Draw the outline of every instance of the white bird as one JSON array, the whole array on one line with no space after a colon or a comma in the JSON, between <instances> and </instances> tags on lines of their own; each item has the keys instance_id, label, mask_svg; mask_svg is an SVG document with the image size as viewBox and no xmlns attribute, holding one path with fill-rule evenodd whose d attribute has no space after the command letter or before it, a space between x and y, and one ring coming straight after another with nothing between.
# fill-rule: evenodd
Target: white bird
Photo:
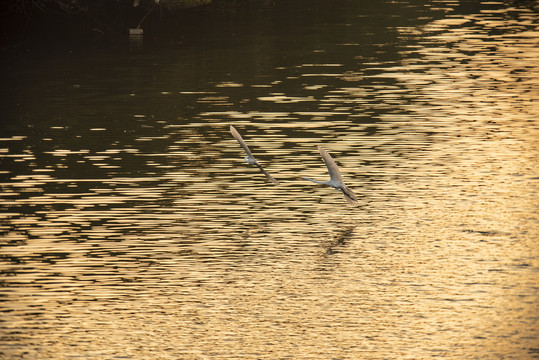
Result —
<instances>
[{"instance_id":1,"label":"white bird","mask_svg":"<svg viewBox=\"0 0 539 360\"><path fill-rule=\"evenodd\" d=\"M302 178L305 180L311 181L315 183L329 186L341 191L344 194L345 198L350 205L357 205L357 200L356 195L345 185L340 174L339 169L337 165L333 159L326 150L319 146L318 145L318 150L322 157L328 170L330 176L330 180L324 182L318 181L308 178Z\"/></svg>"},{"instance_id":2,"label":"white bird","mask_svg":"<svg viewBox=\"0 0 539 360\"><path fill-rule=\"evenodd\" d=\"M231 133L241 146L242 146L246 153L246 155L244 159L246 163L257 166L261 172L265 175L268 180L277 185L280 183L268 173L259 163L252 154L250 150L245 142L237 130L230 124L230 131Z\"/></svg>"}]
</instances>

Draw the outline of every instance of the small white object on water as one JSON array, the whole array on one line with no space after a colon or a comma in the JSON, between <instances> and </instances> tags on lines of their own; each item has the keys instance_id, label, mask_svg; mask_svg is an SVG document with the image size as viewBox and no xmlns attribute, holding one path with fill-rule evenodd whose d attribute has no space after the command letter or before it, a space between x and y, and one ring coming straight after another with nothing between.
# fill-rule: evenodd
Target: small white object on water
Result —
<instances>
[{"instance_id":1,"label":"small white object on water","mask_svg":"<svg viewBox=\"0 0 539 360\"><path fill-rule=\"evenodd\" d=\"M143 34L143 29L139 28L135 28L133 29L129 29L129 36L142 36Z\"/></svg>"}]
</instances>

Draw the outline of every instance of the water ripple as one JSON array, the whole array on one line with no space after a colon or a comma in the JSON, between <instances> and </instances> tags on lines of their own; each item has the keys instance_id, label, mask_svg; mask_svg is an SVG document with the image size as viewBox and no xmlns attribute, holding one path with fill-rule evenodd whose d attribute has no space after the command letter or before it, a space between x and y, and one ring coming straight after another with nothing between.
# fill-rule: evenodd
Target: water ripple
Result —
<instances>
[{"instance_id":1,"label":"water ripple","mask_svg":"<svg viewBox=\"0 0 539 360\"><path fill-rule=\"evenodd\" d=\"M10 358L108 357L165 358L429 358L533 358L537 352L537 272L539 268L537 204L538 73L536 13L526 8L494 2L471 4L437 1L421 7L403 1L358 7L347 4L348 14L314 4L301 11L321 10L310 23L283 17L243 17L261 21L257 31L235 31L234 52L227 47L227 21L216 35L200 34L206 41L222 36L214 50L186 38L184 48L161 50L166 54L74 59L78 66L62 63L61 71L46 61L32 72L32 87L24 82L28 69L13 68L25 92L22 119L11 119L0 141L0 248L0 354ZM327 170L315 147L322 144L334 157L347 184L359 195L359 207L348 207L338 191L304 182L300 177L327 178ZM243 151L228 132L230 123L237 127L262 165L281 182L281 187L267 183L261 172L243 162ZM59 81L69 83L71 71L81 77L80 86L59 97ZM265 33L265 24L293 31L279 40ZM92 76L81 74L79 68L90 69Z\"/></svg>"}]
</instances>

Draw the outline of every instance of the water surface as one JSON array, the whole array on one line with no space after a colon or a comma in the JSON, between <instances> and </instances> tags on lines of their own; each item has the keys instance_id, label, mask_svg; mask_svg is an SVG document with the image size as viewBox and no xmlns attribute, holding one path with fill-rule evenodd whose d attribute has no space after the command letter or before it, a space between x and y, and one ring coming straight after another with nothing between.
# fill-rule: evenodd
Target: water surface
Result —
<instances>
[{"instance_id":1,"label":"water surface","mask_svg":"<svg viewBox=\"0 0 539 360\"><path fill-rule=\"evenodd\" d=\"M97 47L60 51L38 56L10 55L5 61L0 148L0 245L0 351L3 358L350 359L494 359L539 358L538 300L539 294L538 196L539 82L537 12L523 5L503 2L400 1L276 2L202 13L145 39L143 44L113 51ZM327 148L339 165L346 183L361 199L358 207L348 207L341 193L301 180L303 176L324 180L328 174L315 146ZM265 181L263 174L242 162L243 152L227 130L231 123L240 131L263 166L282 183L279 187Z\"/></svg>"}]
</instances>

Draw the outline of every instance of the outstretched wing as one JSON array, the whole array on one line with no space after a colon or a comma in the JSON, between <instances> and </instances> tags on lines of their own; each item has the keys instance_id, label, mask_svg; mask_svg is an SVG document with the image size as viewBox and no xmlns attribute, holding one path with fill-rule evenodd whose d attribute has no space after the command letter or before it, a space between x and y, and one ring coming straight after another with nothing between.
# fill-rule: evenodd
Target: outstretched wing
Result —
<instances>
[{"instance_id":1,"label":"outstretched wing","mask_svg":"<svg viewBox=\"0 0 539 360\"><path fill-rule=\"evenodd\" d=\"M276 185L277 185L281 184L274 178L259 164L257 164L257 166L261 172L265 175L267 179Z\"/></svg>"},{"instance_id":2,"label":"outstretched wing","mask_svg":"<svg viewBox=\"0 0 539 360\"><path fill-rule=\"evenodd\" d=\"M347 202L351 205L355 205L358 203L357 198L355 194L352 190L348 189L343 183L343 188L341 188L341 190L343 193Z\"/></svg>"},{"instance_id":3,"label":"outstretched wing","mask_svg":"<svg viewBox=\"0 0 539 360\"><path fill-rule=\"evenodd\" d=\"M332 182L338 182L344 185L337 165L333 159L325 149L324 149L320 146L318 146L318 150L322 157L325 164L327 168Z\"/></svg>"},{"instance_id":4,"label":"outstretched wing","mask_svg":"<svg viewBox=\"0 0 539 360\"><path fill-rule=\"evenodd\" d=\"M333 159L326 150L319 146L318 145L318 149L325 163L331 178L331 182L338 186L338 187L342 192L347 202L351 205L357 205L357 198L354 192L347 187L344 183L340 174L338 167Z\"/></svg>"},{"instance_id":5,"label":"outstretched wing","mask_svg":"<svg viewBox=\"0 0 539 360\"><path fill-rule=\"evenodd\" d=\"M230 125L230 132L242 147L245 151L249 160L252 160L252 162L250 161L247 162L252 165L256 165L259 169L266 177L268 180L277 185L281 184L267 172L256 160L245 142L239 133L234 127L235 126Z\"/></svg>"},{"instance_id":6,"label":"outstretched wing","mask_svg":"<svg viewBox=\"0 0 539 360\"><path fill-rule=\"evenodd\" d=\"M234 138L235 138L245 151L246 153L249 157L253 157L253 156L250 150L240 134L239 133L234 127L235 126L230 125L230 131Z\"/></svg>"}]
</instances>

